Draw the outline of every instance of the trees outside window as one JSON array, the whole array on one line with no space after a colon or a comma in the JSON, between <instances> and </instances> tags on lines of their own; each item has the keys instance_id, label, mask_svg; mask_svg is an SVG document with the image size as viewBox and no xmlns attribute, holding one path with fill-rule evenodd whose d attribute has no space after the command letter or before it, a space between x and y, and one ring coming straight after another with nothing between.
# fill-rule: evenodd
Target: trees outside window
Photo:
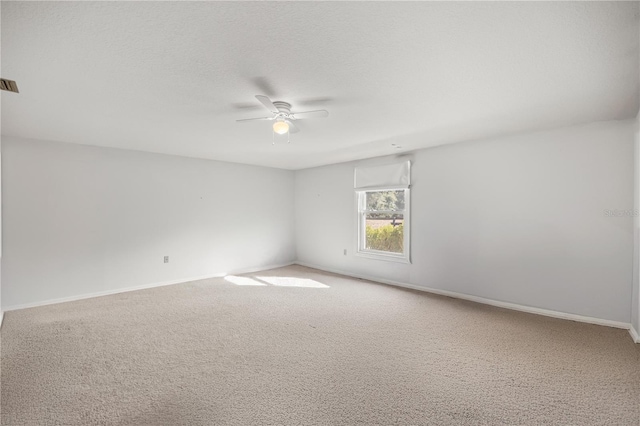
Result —
<instances>
[{"instance_id":1,"label":"trees outside window","mask_svg":"<svg viewBox=\"0 0 640 426\"><path fill-rule=\"evenodd\" d=\"M409 189L393 189L391 190L358 191L358 223L359 229L358 254L389 260L409 261L408 226L408 209Z\"/></svg>"}]
</instances>

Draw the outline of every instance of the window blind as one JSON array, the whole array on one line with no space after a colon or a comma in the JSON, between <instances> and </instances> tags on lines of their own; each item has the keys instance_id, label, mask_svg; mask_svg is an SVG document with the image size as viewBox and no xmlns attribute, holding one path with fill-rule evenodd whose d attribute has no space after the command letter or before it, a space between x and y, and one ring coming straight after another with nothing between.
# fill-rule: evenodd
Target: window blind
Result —
<instances>
[{"instance_id":1,"label":"window blind","mask_svg":"<svg viewBox=\"0 0 640 426\"><path fill-rule=\"evenodd\" d=\"M383 189L408 188L410 185L410 161L379 166L361 167L355 168L354 185L355 189Z\"/></svg>"}]
</instances>

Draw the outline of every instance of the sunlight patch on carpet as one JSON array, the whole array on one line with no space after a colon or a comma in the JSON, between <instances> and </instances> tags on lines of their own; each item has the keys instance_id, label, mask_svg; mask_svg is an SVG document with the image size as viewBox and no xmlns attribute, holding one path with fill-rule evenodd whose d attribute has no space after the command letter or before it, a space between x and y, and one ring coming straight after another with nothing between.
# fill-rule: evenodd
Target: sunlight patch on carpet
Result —
<instances>
[{"instance_id":1,"label":"sunlight patch on carpet","mask_svg":"<svg viewBox=\"0 0 640 426\"><path fill-rule=\"evenodd\" d=\"M267 284L248 277L228 275L224 277L225 282L226 281L239 286L266 286Z\"/></svg>"},{"instance_id":2,"label":"sunlight patch on carpet","mask_svg":"<svg viewBox=\"0 0 640 426\"><path fill-rule=\"evenodd\" d=\"M329 286L314 280L306 278L288 277L257 276L256 278L261 281L263 281L275 286L284 287L294 287L317 288L330 288Z\"/></svg>"}]
</instances>

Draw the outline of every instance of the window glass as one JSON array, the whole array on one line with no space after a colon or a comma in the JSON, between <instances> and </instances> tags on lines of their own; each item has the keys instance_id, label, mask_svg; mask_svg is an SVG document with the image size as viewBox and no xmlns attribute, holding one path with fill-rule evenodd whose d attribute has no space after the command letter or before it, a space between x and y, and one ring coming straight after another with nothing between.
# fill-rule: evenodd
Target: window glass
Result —
<instances>
[{"instance_id":1,"label":"window glass","mask_svg":"<svg viewBox=\"0 0 640 426\"><path fill-rule=\"evenodd\" d=\"M358 191L358 253L366 256L392 260L409 261L408 248L408 205L409 189L392 190Z\"/></svg>"}]
</instances>

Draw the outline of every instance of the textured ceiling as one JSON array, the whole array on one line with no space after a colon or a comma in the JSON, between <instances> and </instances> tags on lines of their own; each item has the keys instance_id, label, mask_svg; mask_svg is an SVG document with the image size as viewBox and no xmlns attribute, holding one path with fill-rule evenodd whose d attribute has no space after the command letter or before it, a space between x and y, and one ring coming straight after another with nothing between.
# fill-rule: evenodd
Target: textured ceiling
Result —
<instances>
[{"instance_id":1,"label":"textured ceiling","mask_svg":"<svg viewBox=\"0 0 640 426\"><path fill-rule=\"evenodd\" d=\"M637 2L444 2L434 3L362 2L244 3L169 2L1 2L2 77L17 80L21 94L2 92L2 134L7 135L130 149L294 169L394 153L443 144L594 121L635 117L638 110L639 40ZM294 110L328 109L330 117L300 122L301 132L291 136L291 144L273 144L269 122L235 123L236 119L264 116L265 111L253 96L261 93L293 104Z\"/></svg>"}]
</instances>

